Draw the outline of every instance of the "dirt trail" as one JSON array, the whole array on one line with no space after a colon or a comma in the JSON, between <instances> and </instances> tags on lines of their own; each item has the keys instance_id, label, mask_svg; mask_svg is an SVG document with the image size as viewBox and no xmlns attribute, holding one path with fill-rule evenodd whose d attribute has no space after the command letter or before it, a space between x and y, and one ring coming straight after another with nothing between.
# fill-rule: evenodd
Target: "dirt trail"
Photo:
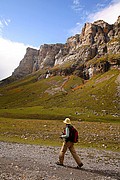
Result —
<instances>
[{"instance_id":1,"label":"dirt trail","mask_svg":"<svg viewBox=\"0 0 120 180\"><path fill-rule=\"evenodd\" d=\"M120 161L119 156L120 158L120 153L114 152L97 150L93 149L77 149L77 151L81 158L84 165L82 169L80 170L76 169L76 164L68 151L65 157L65 162L63 163L67 166L65 167L58 166L54 163L58 160L58 155L60 148L61 147L49 147L37 145L29 145L13 143L8 143L0 142L0 180L116 180L120 179L119 169L120 165Z\"/></svg>"}]
</instances>

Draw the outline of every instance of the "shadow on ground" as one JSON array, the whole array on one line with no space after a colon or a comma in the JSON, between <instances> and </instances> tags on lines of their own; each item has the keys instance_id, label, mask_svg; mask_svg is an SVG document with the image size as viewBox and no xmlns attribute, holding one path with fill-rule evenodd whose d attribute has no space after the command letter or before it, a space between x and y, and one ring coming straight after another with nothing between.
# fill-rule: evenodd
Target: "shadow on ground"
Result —
<instances>
[{"instance_id":1,"label":"shadow on ground","mask_svg":"<svg viewBox=\"0 0 120 180\"><path fill-rule=\"evenodd\" d=\"M118 172L117 172L110 170L99 170L91 169L83 168L83 167L79 169L76 167L68 166L64 166L67 168L75 169L86 172L90 172L91 173L100 175L109 177L118 179L119 180L120 178L120 173Z\"/></svg>"}]
</instances>

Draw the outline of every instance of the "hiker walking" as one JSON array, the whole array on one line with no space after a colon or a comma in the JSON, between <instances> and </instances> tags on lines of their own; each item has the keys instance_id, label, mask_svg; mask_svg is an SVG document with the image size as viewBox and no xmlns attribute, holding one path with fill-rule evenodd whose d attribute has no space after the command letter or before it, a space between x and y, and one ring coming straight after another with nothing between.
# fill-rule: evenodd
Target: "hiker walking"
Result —
<instances>
[{"instance_id":1,"label":"hiker walking","mask_svg":"<svg viewBox=\"0 0 120 180\"><path fill-rule=\"evenodd\" d=\"M63 166L64 156L67 150L68 149L69 149L78 166L77 167L77 168L81 168L83 165L83 164L80 159L76 152L74 146L74 142L75 144L78 140L78 133L76 129L71 125L71 122L69 118L67 118L63 121L66 125L65 132L59 137L64 139L64 141L62 147L59 154L59 161L55 164Z\"/></svg>"}]
</instances>

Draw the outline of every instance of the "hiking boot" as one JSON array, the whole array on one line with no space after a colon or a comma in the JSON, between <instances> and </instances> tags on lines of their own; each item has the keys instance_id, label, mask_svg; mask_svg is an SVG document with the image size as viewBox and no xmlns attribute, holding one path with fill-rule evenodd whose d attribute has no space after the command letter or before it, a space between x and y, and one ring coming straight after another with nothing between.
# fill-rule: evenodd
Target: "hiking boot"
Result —
<instances>
[{"instance_id":1,"label":"hiking boot","mask_svg":"<svg viewBox=\"0 0 120 180\"><path fill-rule=\"evenodd\" d=\"M64 165L59 162L56 162L57 165L64 166Z\"/></svg>"},{"instance_id":2,"label":"hiking boot","mask_svg":"<svg viewBox=\"0 0 120 180\"><path fill-rule=\"evenodd\" d=\"M79 164L79 166L78 164L77 169L81 169L81 168L83 165L83 163Z\"/></svg>"}]
</instances>

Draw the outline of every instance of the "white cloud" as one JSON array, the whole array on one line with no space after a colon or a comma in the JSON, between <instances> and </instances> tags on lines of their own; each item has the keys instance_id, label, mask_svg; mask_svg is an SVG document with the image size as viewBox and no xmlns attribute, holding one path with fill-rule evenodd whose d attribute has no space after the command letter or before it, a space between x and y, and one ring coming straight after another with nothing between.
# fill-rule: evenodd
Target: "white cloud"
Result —
<instances>
[{"instance_id":1,"label":"white cloud","mask_svg":"<svg viewBox=\"0 0 120 180\"><path fill-rule=\"evenodd\" d=\"M77 6L81 5L80 4L80 1L78 0L73 0L73 4Z\"/></svg>"},{"instance_id":2,"label":"white cloud","mask_svg":"<svg viewBox=\"0 0 120 180\"><path fill-rule=\"evenodd\" d=\"M0 17L0 37L2 37L3 30L5 26L8 26L11 21L10 19L7 19Z\"/></svg>"},{"instance_id":3,"label":"white cloud","mask_svg":"<svg viewBox=\"0 0 120 180\"><path fill-rule=\"evenodd\" d=\"M4 18L4 22L7 27L8 25L11 21L10 19L5 20Z\"/></svg>"},{"instance_id":4,"label":"white cloud","mask_svg":"<svg viewBox=\"0 0 120 180\"><path fill-rule=\"evenodd\" d=\"M0 38L2 35L3 24L1 20L0 21Z\"/></svg>"},{"instance_id":5,"label":"white cloud","mask_svg":"<svg viewBox=\"0 0 120 180\"><path fill-rule=\"evenodd\" d=\"M77 22L75 27L71 29L69 33L70 35L74 35L80 33L83 26L83 24L82 24L78 22Z\"/></svg>"},{"instance_id":6,"label":"white cloud","mask_svg":"<svg viewBox=\"0 0 120 180\"><path fill-rule=\"evenodd\" d=\"M80 0L73 0L71 8L77 12L82 10L83 8L80 3Z\"/></svg>"},{"instance_id":7,"label":"white cloud","mask_svg":"<svg viewBox=\"0 0 120 180\"><path fill-rule=\"evenodd\" d=\"M3 27L3 24L1 20L0 22L0 29L4 28Z\"/></svg>"},{"instance_id":8,"label":"white cloud","mask_svg":"<svg viewBox=\"0 0 120 180\"><path fill-rule=\"evenodd\" d=\"M25 45L21 43L13 42L11 41L6 39L0 38L0 80L7 77L11 75L14 70L19 64L20 61L23 57L25 53L27 46L25 46Z\"/></svg>"},{"instance_id":9,"label":"white cloud","mask_svg":"<svg viewBox=\"0 0 120 180\"><path fill-rule=\"evenodd\" d=\"M81 33L82 28L86 22L93 22L97 20L103 20L108 23L111 24L115 23L117 19L120 14L120 0L112 0L110 4L105 7L105 3L104 5L102 4L100 5L96 4L98 5L96 6L100 8L96 10L98 11L93 13L88 13L88 12L84 10L81 18L81 21L76 23L75 27L71 29L69 33L72 35L74 35L78 33ZM79 1L77 2L76 0L76 6ZM82 18L83 16L83 20Z\"/></svg>"},{"instance_id":10,"label":"white cloud","mask_svg":"<svg viewBox=\"0 0 120 180\"><path fill-rule=\"evenodd\" d=\"M26 45L22 43L14 42L11 41L6 39L0 38L0 80L1 80L8 77L12 75L12 71L13 72L15 68L17 68L20 62L23 58L26 52L26 48L31 46L27 45ZM35 48L34 46L33 48ZM38 49L37 47L36 49Z\"/></svg>"},{"instance_id":11,"label":"white cloud","mask_svg":"<svg viewBox=\"0 0 120 180\"><path fill-rule=\"evenodd\" d=\"M86 22L86 17L88 17L88 12L87 11L83 11L82 14L81 19L80 17L80 22L77 22L74 28L73 28L69 30L69 34L70 36L73 35L80 33L81 33L81 31L83 27Z\"/></svg>"},{"instance_id":12,"label":"white cloud","mask_svg":"<svg viewBox=\"0 0 120 180\"><path fill-rule=\"evenodd\" d=\"M120 14L120 0L115 0L110 3L112 4L110 4L106 7L97 12L93 14L91 14L88 16L88 20L91 22L93 22L97 20L103 20L109 23L110 24L116 23L115 22Z\"/></svg>"},{"instance_id":13,"label":"white cloud","mask_svg":"<svg viewBox=\"0 0 120 180\"><path fill-rule=\"evenodd\" d=\"M5 26L8 26L11 21L10 19L7 19L0 17L0 80L1 80L11 75L14 70L18 65L20 61L23 57L25 53L27 46L22 43L13 42L7 39L5 39L2 37L3 33L3 30Z\"/></svg>"}]
</instances>

